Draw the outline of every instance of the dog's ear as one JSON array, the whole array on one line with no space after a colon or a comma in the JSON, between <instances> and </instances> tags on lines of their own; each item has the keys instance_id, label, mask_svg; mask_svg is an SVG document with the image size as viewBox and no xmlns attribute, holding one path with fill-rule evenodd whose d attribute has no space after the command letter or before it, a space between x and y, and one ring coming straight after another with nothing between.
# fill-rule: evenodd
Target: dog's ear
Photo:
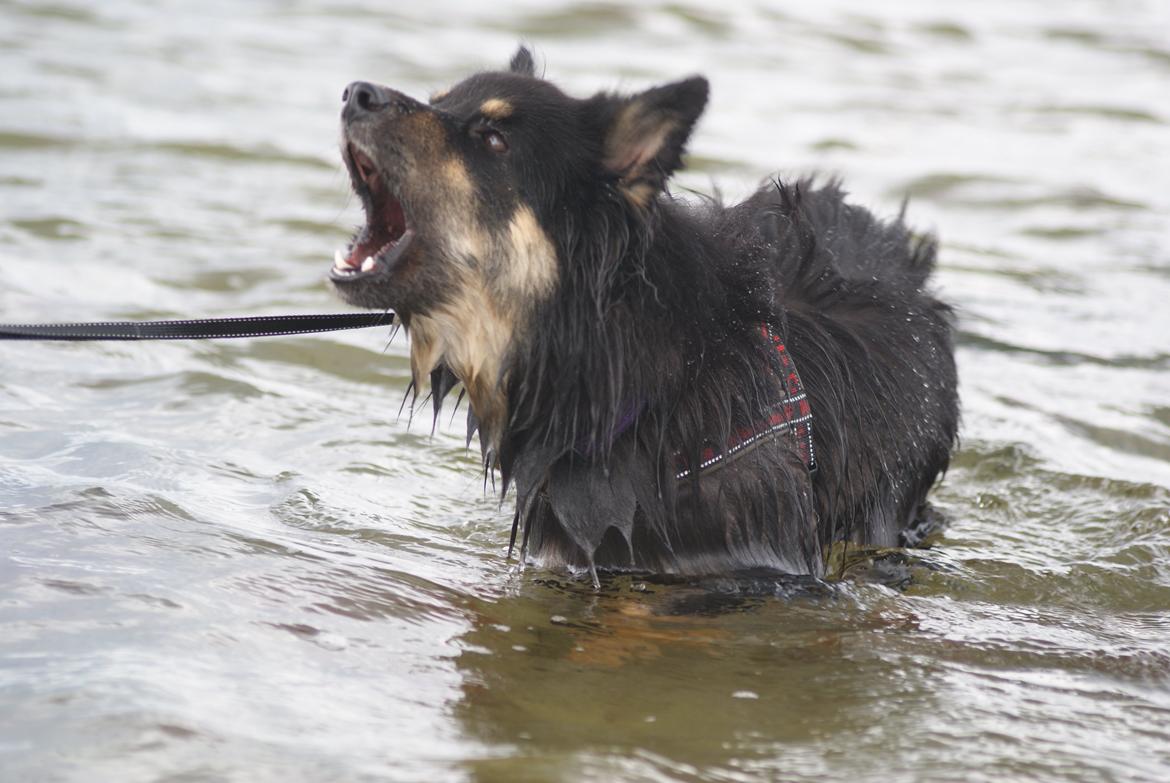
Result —
<instances>
[{"instance_id":1,"label":"dog's ear","mask_svg":"<svg viewBox=\"0 0 1170 783\"><path fill-rule=\"evenodd\" d=\"M531 77L535 76L535 65L533 56L530 50L526 47L521 45L513 56L509 64L509 71L517 74Z\"/></svg>"},{"instance_id":2,"label":"dog's ear","mask_svg":"<svg viewBox=\"0 0 1170 783\"><path fill-rule=\"evenodd\" d=\"M661 85L627 98L596 97L605 101L603 109L604 136L602 165L619 178L619 185L632 203L645 207L664 187L667 178L680 167L685 145L708 100L709 87L706 78L695 76L682 81Z\"/></svg>"}]
</instances>

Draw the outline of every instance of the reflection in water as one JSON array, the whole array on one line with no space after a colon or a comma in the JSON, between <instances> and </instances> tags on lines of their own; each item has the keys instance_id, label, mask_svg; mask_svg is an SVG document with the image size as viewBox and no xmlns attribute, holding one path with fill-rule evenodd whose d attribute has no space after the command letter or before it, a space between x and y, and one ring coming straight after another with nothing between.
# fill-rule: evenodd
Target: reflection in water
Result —
<instances>
[{"instance_id":1,"label":"reflection in water","mask_svg":"<svg viewBox=\"0 0 1170 783\"><path fill-rule=\"evenodd\" d=\"M484 778L505 779L512 773L534 779L533 769L559 758L573 765L629 772L646 763L667 774L687 769L765 769L777 763L781 750L785 761L776 769L794 777L850 768L853 764L836 756L857 754L867 732L890 726L893 702L923 673L907 670L893 675L865 643L878 634L914 631L917 624L911 611L890 606L865 608L851 589L817 590L784 601L730 592L731 585L666 586L614 579L595 595L580 587L530 583L505 606L490 604L477 608L474 629L462 638L458 664L465 677L458 713L471 731L490 743L514 746L508 757L470 765ZM670 759L687 759L678 770Z\"/></svg>"}]
</instances>

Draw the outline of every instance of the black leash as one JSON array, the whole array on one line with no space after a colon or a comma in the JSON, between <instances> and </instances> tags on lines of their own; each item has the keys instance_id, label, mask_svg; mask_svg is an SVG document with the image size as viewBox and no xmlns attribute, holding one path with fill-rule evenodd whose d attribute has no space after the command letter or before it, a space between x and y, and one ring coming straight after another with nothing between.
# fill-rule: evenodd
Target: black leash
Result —
<instances>
[{"instance_id":1,"label":"black leash","mask_svg":"<svg viewBox=\"0 0 1170 783\"><path fill-rule=\"evenodd\" d=\"M0 324L0 340L48 340L65 341L236 338L301 334L392 325L395 321L394 313L388 311L375 313L347 313L221 318L190 320L31 324Z\"/></svg>"}]
</instances>

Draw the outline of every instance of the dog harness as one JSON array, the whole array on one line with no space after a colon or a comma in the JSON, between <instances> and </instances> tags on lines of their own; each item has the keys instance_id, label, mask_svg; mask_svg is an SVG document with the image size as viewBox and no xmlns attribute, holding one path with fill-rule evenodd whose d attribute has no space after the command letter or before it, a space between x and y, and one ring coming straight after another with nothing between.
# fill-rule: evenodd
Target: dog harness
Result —
<instances>
[{"instance_id":1,"label":"dog harness","mask_svg":"<svg viewBox=\"0 0 1170 783\"><path fill-rule=\"evenodd\" d=\"M764 418L751 426L737 428L721 449L708 445L702 450L698 466L689 466L682 454L676 454L675 461L676 479L681 480L690 476L721 465L766 440L787 433L793 437L803 462L810 473L815 472L816 465L812 434L812 415L811 406L794 362L781 337L773 332L769 324L760 325L760 332L776 352L780 367L780 378L784 396L772 405Z\"/></svg>"}]
</instances>

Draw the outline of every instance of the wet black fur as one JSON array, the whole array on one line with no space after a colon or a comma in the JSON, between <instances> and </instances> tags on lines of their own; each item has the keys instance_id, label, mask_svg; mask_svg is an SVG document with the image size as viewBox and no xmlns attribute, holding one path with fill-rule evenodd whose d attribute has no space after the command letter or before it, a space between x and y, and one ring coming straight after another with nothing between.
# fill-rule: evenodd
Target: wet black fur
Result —
<instances>
[{"instance_id":1,"label":"wet black fur","mask_svg":"<svg viewBox=\"0 0 1170 783\"><path fill-rule=\"evenodd\" d=\"M540 129L540 146L528 148L520 131L511 138L516 197L531 207L556 249L560 283L517 333L503 372L510 412L491 463L502 472L504 492L514 485L523 557L548 566L690 574L725 573L762 567L797 574L823 575L827 550L835 540L893 546L922 519L929 490L947 466L959 419L950 309L927 290L935 259L934 239L913 236L899 218L884 221L848 202L836 181L769 182L742 204L688 203L668 195L665 179L680 165L685 143L707 100L707 82L697 77L628 97L602 94L580 101L562 95L533 74L531 55L521 49L508 72L479 74L452 91L452 100L473 103L503 94ZM693 464L705 443L724 443L733 427L759 422L767 405L780 395L776 354L759 333L763 323L782 335L811 398L818 471L810 476L789 436L778 436L722 467L675 480L677 453ZM620 171L603 162L619 116L637 101L647 128L667 129L652 160ZM440 369L434 394L440 403L451 379ZM632 426L613 437L630 411L638 413ZM541 112L558 112L556 122L537 123ZM476 180L492 174L472 160Z\"/></svg>"},{"instance_id":2,"label":"wet black fur","mask_svg":"<svg viewBox=\"0 0 1170 783\"><path fill-rule=\"evenodd\" d=\"M789 186L772 183L737 207L688 206L663 197L647 215L632 213L616 198L600 239L628 235L636 253L602 250L576 256L557 296L537 318L542 326L514 356L509 391L514 416L501 444L500 468L516 477L519 513L530 553L540 560L606 568L692 573L717 573L765 566L791 573L823 574L825 550L836 539L890 546L917 523L927 492L947 465L959 420L948 308L922 290L934 264L934 243L912 238L900 221L881 223L865 210L846 204L838 185L805 182ZM724 443L733 424L758 421L767 402L780 396L773 352L758 335L761 322L783 335L812 401L817 472L811 478L789 439L780 437L725 467L681 483L674 480L674 452L683 452L693 464L702 443ZM643 405L635 425L611 445L607 440L630 401ZM556 236L589 245L565 225Z\"/></svg>"}]
</instances>

